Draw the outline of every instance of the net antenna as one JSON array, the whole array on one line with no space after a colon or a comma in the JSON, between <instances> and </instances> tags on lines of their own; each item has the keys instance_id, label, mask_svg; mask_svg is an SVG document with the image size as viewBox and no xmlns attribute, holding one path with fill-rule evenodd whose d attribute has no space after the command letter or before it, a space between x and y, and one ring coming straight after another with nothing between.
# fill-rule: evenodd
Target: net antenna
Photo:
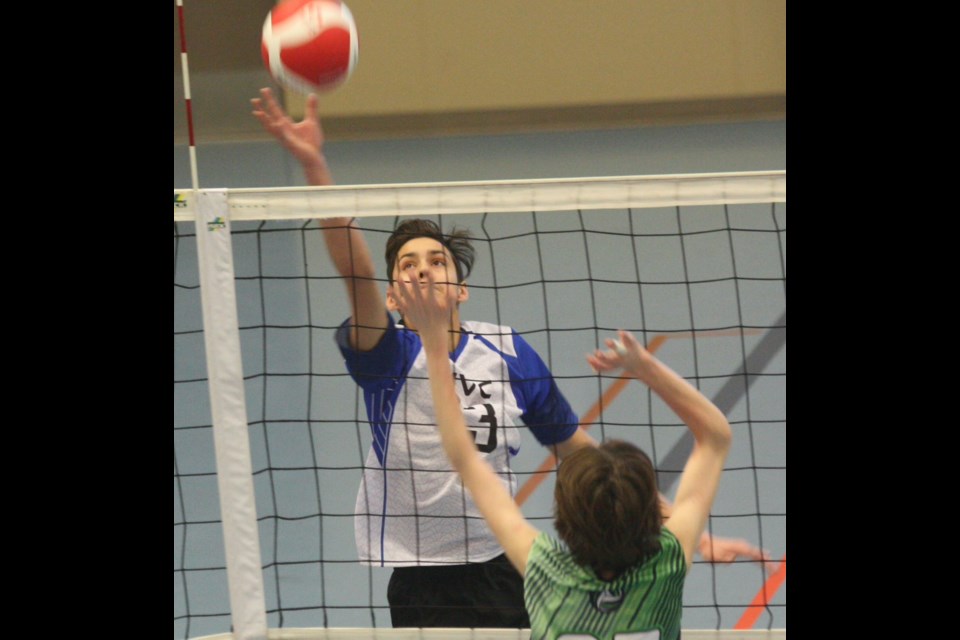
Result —
<instances>
[{"instance_id":1,"label":"net antenna","mask_svg":"<svg viewBox=\"0 0 960 640\"><path fill-rule=\"evenodd\" d=\"M181 62L188 133L190 167L191 171L191 186L196 191L199 187L197 163L194 135L188 59L183 4L182 0L177 0L178 25L181 44Z\"/></svg>"},{"instance_id":2,"label":"net antenna","mask_svg":"<svg viewBox=\"0 0 960 640\"><path fill-rule=\"evenodd\" d=\"M786 203L786 171L780 171L508 181L493 181L254 189L198 189L192 127L189 137L194 189L174 190L174 222L195 223L204 341L216 457L216 466L233 631L231 638L249 640L275 637L268 629L253 480L237 304L231 228L232 222L311 220L330 217L417 216L513 212L528 213L591 210L672 208L670 207ZM182 55L189 120L189 86L184 42ZM386 630L378 630L376 637L391 637ZM756 637L746 633L732 637Z\"/></svg>"}]
</instances>

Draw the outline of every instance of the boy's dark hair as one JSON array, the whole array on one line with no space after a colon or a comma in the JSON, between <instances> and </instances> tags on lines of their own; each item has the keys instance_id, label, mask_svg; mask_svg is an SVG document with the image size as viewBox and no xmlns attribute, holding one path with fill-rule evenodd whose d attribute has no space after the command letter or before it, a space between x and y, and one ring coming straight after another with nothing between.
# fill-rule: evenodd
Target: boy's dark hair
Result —
<instances>
[{"instance_id":1,"label":"boy's dark hair","mask_svg":"<svg viewBox=\"0 0 960 640\"><path fill-rule=\"evenodd\" d=\"M400 249L410 240L421 237L427 237L437 240L449 250L454 259L459 283L463 282L470 274L475 258L475 251L470 241L468 231L454 227L451 232L446 234L442 233L438 225L432 221L424 219L410 219L404 221L396 227L386 242L385 255L388 281L392 281L394 269Z\"/></svg>"},{"instance_id":2,"label":"boy's dark hair","mask_svg":"<svg viewBox=\"0 0 960 640\"><path fill-rule=\"evenodd\" d=\"M662 524L662 515L655 471L651 460L642 450L625 441L609 440L596 447L584 447L564 459L558 468L555 490L555 528L579 565L592 568L596 574L611 570L617 577L629 568L642 563L660 551L659 535Z\"/></svg>"}]
</instances>

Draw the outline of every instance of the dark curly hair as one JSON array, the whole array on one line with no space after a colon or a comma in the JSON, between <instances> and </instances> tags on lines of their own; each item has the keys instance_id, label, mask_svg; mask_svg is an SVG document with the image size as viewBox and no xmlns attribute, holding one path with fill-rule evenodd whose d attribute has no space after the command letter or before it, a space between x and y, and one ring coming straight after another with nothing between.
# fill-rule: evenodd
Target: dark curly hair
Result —
<instances>
[{"instance_id":1,"label":"dark curly hair","mask_svg":"<svg viewBox=\"0 0 960 640\"><path fill-rule=\"evenodd\" d=\"M438 225L431 220L421 219L410 219L404 221L396 227L386 242L385 256L388 280L393 281L393 269L396 264L399 251L408 241L421 237L427 237L437 240L449 250L454 259L458 279L461 283L470 275L475 258L475 250L471 243L468 231L454 227L450 233L444 234Z\"/></svg>"},{"instance_id":2,"label":"dark curly hair","mask_svg":"<svg viewBox=\"0 0 960 640\"><path fill-rule=\"evenodd\" d=\"M640 564L660 551L659 537L662 524L662 517L655 470L649 457L633 444L618 440L609 440L596 447L584 447L564 459L558 469L555 490L555 528L578 564L592 568L596 574L609 570L618 576L630 567Z\"/></svg>"}]
</instances>

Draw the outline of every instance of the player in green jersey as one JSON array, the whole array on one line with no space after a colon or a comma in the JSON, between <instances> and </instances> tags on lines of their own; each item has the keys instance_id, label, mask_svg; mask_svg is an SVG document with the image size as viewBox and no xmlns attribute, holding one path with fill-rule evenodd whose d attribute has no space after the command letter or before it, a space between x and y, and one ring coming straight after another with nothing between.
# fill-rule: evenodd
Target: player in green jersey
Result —
<instances>
[{"instance_id":1,"label":"player in green jersey","mask_svg":"<svg viewBox=\"0 0 960 640\"><path fill-rule=\"evenodd\" d=\"M427 358L430 384L444 450L512 563L524 577L525 600L531 623L531 640L562 640L565 636L603 640L672 640L679 638L684 580L705 527L732 440L730 425L722 412L693 386L653 356L629 332L619 331L619 340L606 339L609 350L598 350L586 358L596 372L620 369L649 386L689 427L695 442L680 479L669 520L663 520L655 470L649 458L633 444L610 440L596 447L586 447L566 457L558 468L555 493L555 526L562 543L533 527L475 446L466 427L454 386L448 349L449 311L456 303L457 283L436 282L429 272L401 277L390 286L401 311L418 329Z\"/></svg>"}]
</instances>

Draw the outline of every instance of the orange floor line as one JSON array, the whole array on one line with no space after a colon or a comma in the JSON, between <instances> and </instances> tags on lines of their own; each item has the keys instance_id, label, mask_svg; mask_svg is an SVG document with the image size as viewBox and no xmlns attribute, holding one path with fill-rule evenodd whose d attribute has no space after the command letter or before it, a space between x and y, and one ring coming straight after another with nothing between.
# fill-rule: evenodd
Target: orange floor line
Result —
<instances>
[{"instance_id":1,"label":"orange floor line","mask_svg":"<svg viewBox=\"0 0 960 640\"><path fill-rule=\"evenodd\" d=\"M620 377L609 387L603 393L600 400L596 403L585 413L580 422L580 427L587 431L599 417L602 411L601 407L608 407L627 385L631 378L625 377ZM551 453L520 488L515 498L517 504L522 505L539 486L556 466L556 457ZM653 354L667 340L666 336L655 336L646 349Z\"/></svg>"},{"instance_id":2,"label":"orange floor line","mask_svg":"<svg viewBox=\"0 0 960 640\"><path fill-rule=\"evenodd\" d=\"M786 556L784 556L778 568L768 579L763 587L757 594L741 618L733 628L737 630L751 629L754 625L766 606L786 579Z\"/></svg>"}]
</instances>

